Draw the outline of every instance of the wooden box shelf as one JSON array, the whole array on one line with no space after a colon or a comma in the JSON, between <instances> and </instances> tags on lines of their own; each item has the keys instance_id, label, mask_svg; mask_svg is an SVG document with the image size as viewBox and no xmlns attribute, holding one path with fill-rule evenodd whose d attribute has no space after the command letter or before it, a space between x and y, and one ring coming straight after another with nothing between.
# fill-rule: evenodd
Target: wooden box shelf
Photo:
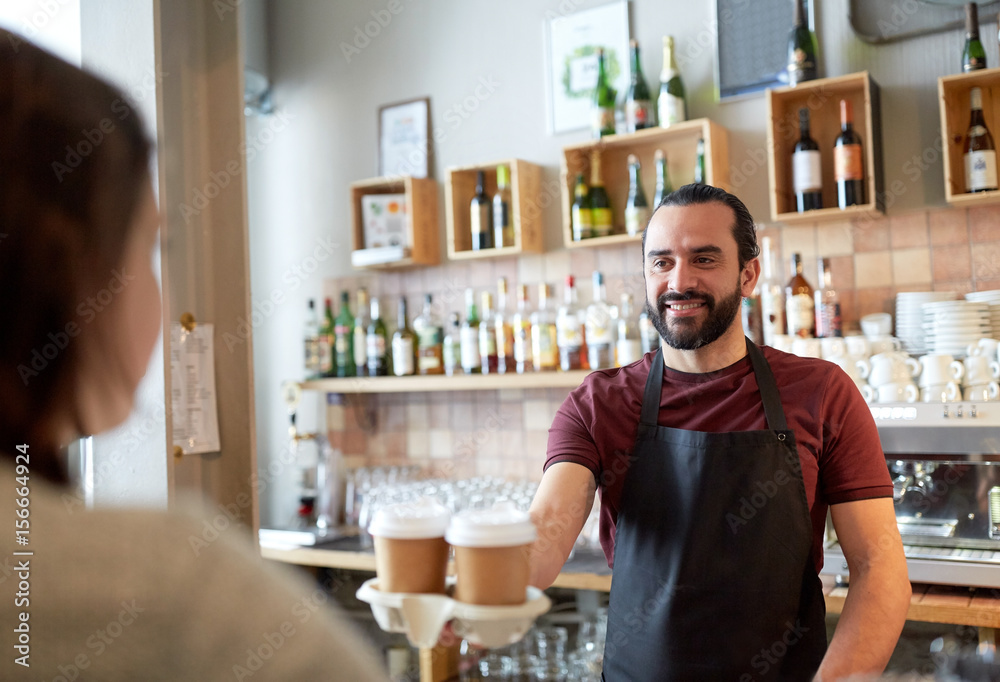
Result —
<instances>
[{"instance_id":1,"label":"wooden box shelf","mask_svg":"<svg viewBox=\"0 0 1000 682\"><path fill-rule=\"evenodd\" d=\"M541 208L537 203L541 188L541 166L518 159L506 159L493 163L447 169L445 186L447 249L448 259L455 260L490 258L528 253L539 253L543 251ZM470 203L475 193L478 171L484 171L486 196L491 200L497 188L497 168L501 165L506 165L510 171L511 217L514 230L514 246L472 251Z\"/></svg>"},{"instance_id":2,"label":"wooden box shelf","mask_svg":"<svg viewBox=\"0 0 1000 682\"><path fill-rule=\"evenodd\" d=\"M1000 129L1000 67L939 78L938 85L944 168L945 198L950 205L963 206L1000 203L1000 190L967 193L965 183L964 150L965 138L970 120L970 96L972 87L979 87L982 91L983 113L986 125L996 140Z\"/></svg>"},{"instance_id":3,"label":"wooden box shelf","mask_svg":"<svg viewBox=\"0 0 1000 682\"><path fill-rule=\"evenodd\" d=\"M800 224L876 215L884 213L879 88L867 71L843 76L810 81L794 86L767 90L770 207L773 220L789 224ZM840 130L840 112L839 103L842 98L851 102L854 116L853 127L861 139L865 160L865 195L866 203L842 209L837 206L837 189L834 177L833 147ZM800 213L796 211L791 162L792 153L800 135L798 114L801 108L809 109L811 136L819 145L822 161L823 189L823 208Z\"/></svg>"},{"instance_id":4,"label":"wooden box shelf","mask_svg":"<svg viewBox=\"0 0 1000 682\"><path fill-rule=\"evenodd\" d=\"M729 189L728 133L725 128L705 118L676 123L668 128L650 128L627 134L607 136L597 140L565 147L562 156L560 182L562 196L563 240L567 248L602 246L641 240L641 235L630 236L625 232L624 213L629 185L627 157L635 153L641 166L642 185L649 203L653 201L656 171L653 157L658 148L667 156L668 174L674 189L694 181L698 139L703 139L705 147L705 183ZM595 150L600 155L601 175L612 206L614 223L612 236L573 241L571 211L577 174L583 174L589 186L590 182L590 157Z\"/></svg>"},{"instance_id":5,"label":"wooden box shelf","mask_svg":"<svg viewBox=\"0 0 1000 682\"><path fill-rule=\"evenodd\" d=\"M437 184L431 178L397 177L382 177L354 182L350 184L351 204L351 217L353 244L352 262L356 268L389 269L434 265L440 263L439 234L439 213ZM408 245L401 258L380 263L375 249L366 249L362 209L362 196L371 194L405 194L407 203L406 226Z\"/></svg>"}]
</instances>

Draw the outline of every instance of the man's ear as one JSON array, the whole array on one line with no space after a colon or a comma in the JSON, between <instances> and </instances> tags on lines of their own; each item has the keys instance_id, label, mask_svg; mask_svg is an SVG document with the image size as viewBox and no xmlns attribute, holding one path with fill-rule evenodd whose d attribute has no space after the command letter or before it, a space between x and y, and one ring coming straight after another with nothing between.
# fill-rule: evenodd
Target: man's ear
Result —
<instances>
[{"instance_id":1,"label":"man's ear","mask_svg":"<svg viewBox=\"0 0 1000 682\"><path fill-rule=\"evenodd\" d=\"M761 269L759 258L754 258L746 263L741 273L741 296L746 297L751 296L760 277Z\"/></svg>"}]
</instances>

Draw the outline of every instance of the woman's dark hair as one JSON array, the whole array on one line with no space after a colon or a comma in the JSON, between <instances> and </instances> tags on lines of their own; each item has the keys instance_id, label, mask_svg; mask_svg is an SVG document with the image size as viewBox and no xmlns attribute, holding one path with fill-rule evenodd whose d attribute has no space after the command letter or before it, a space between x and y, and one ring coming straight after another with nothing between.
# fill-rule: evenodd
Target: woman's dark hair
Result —
<instances>
[{"instance_id":1,"label":"woman's dark hair","mask_svg":"<svg viewBox=\"0 0 1000 682\"><path fill-rule=\"evenodd\" d=\"M29 445L31 471L59 482L67 479L52 421L69 417L82 434L76 407L80 358L78 334L111 336L98 325L86 330L93 316L83 309L87 298L109 282L112 270L121 267L134 216L149 179L150 146L138 115L118 90L10 32L0 29L0 314L3 320L0 332L0 453L11 457L19 444ZM119 363L109 357L108 372L116 371Z\"/></svg>"},{"instance_id":2,"label":"woman's dark hair","mask_svg":"<svg viewBox=\"0 0 1000 682\"><path fill-rule=\"evenodd\" d=\"M741 269L751 260L759 256L759 247L757 241L754 220L743 202L737 197L721 188L702 184L689 184L681 187L665 196L657 207L664 206L685 206L715 202L723 204L731 208L734 214L733 235L738 247L739 266ZM645 232L643 232L642 248L645 255Z\"/></svg>"}]
</instances>

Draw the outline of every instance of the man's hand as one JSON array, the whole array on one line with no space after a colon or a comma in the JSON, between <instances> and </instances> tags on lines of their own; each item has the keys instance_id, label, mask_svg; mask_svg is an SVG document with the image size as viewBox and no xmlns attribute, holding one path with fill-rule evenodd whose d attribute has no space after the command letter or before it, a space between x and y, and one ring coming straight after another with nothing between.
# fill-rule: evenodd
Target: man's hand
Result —
<instances>
[{"instance_id":1,"label":"man's hand","mask_svg":"<svg viewBox=\"0 0 1000 682\"><path fill-rule=\"evenodd\" d=\"M817 676L822 682L832 682L857 674L869 673L880 674L891 656L905 621L911 594L906 562L896 522L892 498L879 498L832 505L831 510L834 526L850 570L850 585L847 598L833 638Z\"/></svg>"},{"instance_id":2,"label":"man's hand","mask_svg":"<svg viewBox=\"0 0 1000 682\"><path fill-rule=\"evenodd\" d=\"M530 584L541 589L549 587L558 575L570 553L590 513L596 490L594 475L584 466L570 462L559 462L550 466L544 474L530 508L530 514L538 533L538 538L531 549L530 563L531 569Z\"/></svg>"}]
</instances>

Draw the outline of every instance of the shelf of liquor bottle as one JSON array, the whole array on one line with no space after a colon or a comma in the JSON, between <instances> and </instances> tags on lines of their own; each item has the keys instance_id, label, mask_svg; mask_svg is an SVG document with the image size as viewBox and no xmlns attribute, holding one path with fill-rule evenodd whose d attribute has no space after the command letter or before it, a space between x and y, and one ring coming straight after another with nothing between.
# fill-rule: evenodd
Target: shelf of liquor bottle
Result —
<instances>
[{"instance_id":1,"label":"shelf of liquor bottle","mask_svg":"<svg viewBox=\"0 0 1000 682\"><path fill-rule=\"evenodd\" d=\"M502 257L524 253L539 253L543 251L540 196L541 188L541 166L519 159L505 159L494 163L448 168L445 185L447 254L450 260L459 260ZM508 244L497 246L494 218L495 213L494 198L497 193L500 166L507 168L509 189L508 210L513 235L507 237ZM477 177L479 172L483 173L484 185L482 189L487 205L484 229L488 231L490 245L486 248L473 249L471 204L477 193Z\"/></svg>"},{"instance_id":2,"label":"shelf of liquor bottle","mask_svg":"<svg viewBox=\"0 0 1000 682\"><path fill-rule=\"evenodd\" d=\"M973 88L979 88L981 93L983 120L987 129L995 135L1000 126L1000 67L938 78L938 86L941 132L944 145L943 149L945 194L946 203L957 206L964 206L1000 203L1000 190L967 193L965 158L965 145L971 117L971 94Z\"/></svg>"},{"instance_id":3,"label":"shelf of liquor bottle","mask_svg":"<svg viewBox=\"0 0 1000 682\"><path fill-rule=\"evenodd\" d=\"M675 123L668 128L649 128L630 133L605 136L599 139L564 147L561 163L560 187L562 195L564 244L567 248L600 246L630 241L642 237L627 235L625 227L625 211L629 190L628 156L634 154L640 165L642 186L649 202L653 202L656 177L655 152L660 149L666 157L668 179L674 188L693 182L698 158L698 141L703 140L704 171L703 182L728 189L730 184L729 169L728 132L724 127L706 118ZM600 179L607 193L612 211L612 235L573 240L572 212L577 176L582 174L587 184L593 184L592 155L597 155L600 166Z\"/></svg>"},{"instance_id":4,"label":"shelf of liquor bottle","mask_svg":"<svg viewBox=\"0 0 1000 682\"><path fill-rule=\"evenodd\" d=\"M566 244L566 248L584 248L596 246L608 246L629 243L637 243L641 242L642 237L641 233L636 235L622 234L614 234L602 237L595 237L576 241L572 241Z\"/></svg>"},{"instance_id":5,"label":"shelf of liquor bottle","mask_svg":"<svg viewBox=\"0 0 1000 682\"><path fill-rule=\"evenodd\" d=\"M572 388L580 385L585 377L589 374L589 370L575 370L566 372L558 371L504 374L483 374L435 375L331 378L308 380L301 383L303 389L320 391L328 393L358 394L458 391L511 389Z\"/></svg>"},{"instance_id":6,"label":"shelf of liquor bottle","mask_svg":"<svg viewBox=\"0 0 1000 682\"><path fill-rule=\"evenodd\" d=\"M352 265L359 269L398 269L439 264L440 260L438 229L439 213L437 183L432 179L404 176L374 178L350 183L352 239ZM379 195L401 195L401 200L379 201ZM366 202L370 217L366 225ZM374 215L385 212L383 216Z\"/></svg>"},{"instance_id":7,"label":"shelf of liquor bottle","mask_svg":"<svg viewBox=\"0 0 1000 682\"><path fill-rule=\"evenodd\" d=\"M770 201L772 220L790 225L839 220L883 214L881 124L879 88L867 71L843 76L808 81L792 86L767 90L768 125L767 136ZM847 101L852 115L852 130L858 135L862 149L863 196L858 203L839 208L834 149L841 130L841 100ZM793 153L800 138L800 112L804 108L808 113L810 135L819 148L822 208L798 212L793 173Z\"/></svg>"}]
</instances>

